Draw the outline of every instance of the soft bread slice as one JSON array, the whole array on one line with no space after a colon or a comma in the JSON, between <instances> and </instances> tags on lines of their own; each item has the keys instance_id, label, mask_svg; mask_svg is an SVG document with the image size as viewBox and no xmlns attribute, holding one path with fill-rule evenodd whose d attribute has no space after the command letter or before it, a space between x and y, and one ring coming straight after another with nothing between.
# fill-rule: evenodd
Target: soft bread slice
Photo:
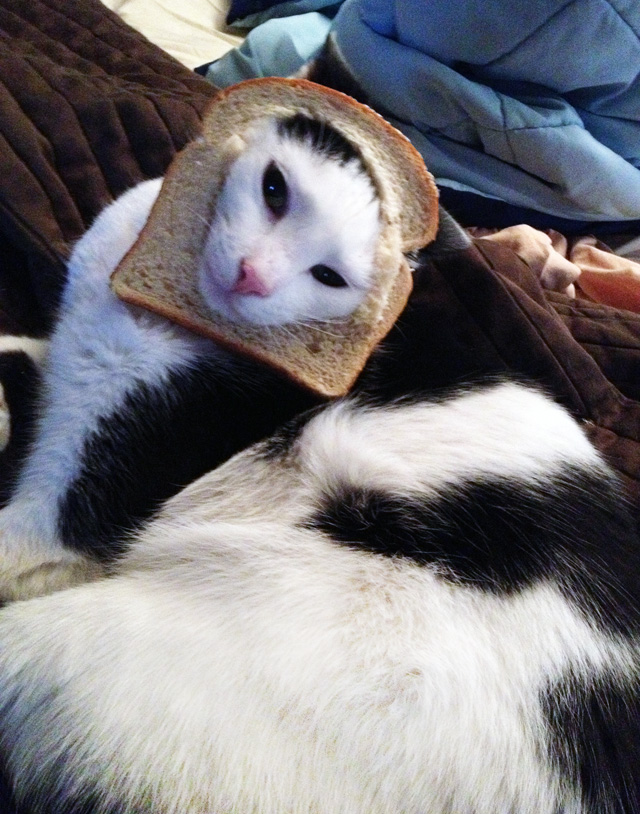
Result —
<instances>
[{"instance_id":1,"label":"soft bread slice","mask_svg":"<svg viewBox=\"0 0 640 814\"><path fill-rule=\"evenodd\" d=\"M411 272L403 253L423 247L436 236L438 212L438 191L419 154L405 137L371 109L338 92L301 79L268 78L245 81L218 94L204 115L202 137L188 145L172 162L156 202L137 242L112 274L111 284L115 294L126 302L152 310L185 327L213 339L228 348L266 363L301 385L327 397L343 395L350 389L373 349L388 332L405 305L412 287ZM210 223L228 168L242 146L242 134L259 119L271 116L285 117L300 112L328 122L356 147L379 195L382 226L376 254L375 285L366 300L350 317L337 321L278 326L255 326L230 322L211 310L199 292L197 275Z\"/></svg>"}]
</instances>

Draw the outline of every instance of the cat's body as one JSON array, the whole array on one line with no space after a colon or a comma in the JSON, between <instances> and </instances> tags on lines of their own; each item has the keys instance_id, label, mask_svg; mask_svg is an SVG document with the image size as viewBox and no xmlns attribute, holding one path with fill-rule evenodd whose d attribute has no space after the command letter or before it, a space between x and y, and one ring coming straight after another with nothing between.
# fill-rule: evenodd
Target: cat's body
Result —
<instances>
[{"instance_id":1,"label":"cat's body","mask_svg":"<svg viewBox=\"0 0 640 814\"><path fill-rule=\"evenodd\" d=\"M7 606L0 613L0 746L23 814L447 814L640 814L640 555L636 533L619 496L620 486L575 422L547 396L521 385L501 382L432 399L407 391L419 362L410 355L406 376L389 353L385 380L370 376L369 400L356 398L303 414L277 435L232 459L177 494L126 551L122 538L168 494L309 407L315 399L278 378L155 316L121 304L108 290L108 276L135 238L158 192L159 182L148 182L108 209L75 251L60 319L46 363L42 416L32 450L8 507L0 513L0 593L6 598L25 597L99 575L98 562L113 560L110 577ZM264 256L241 246L216 292L209 288L212 265L204 259L202 286L227 314L267 324L304 299L281 294L276 310L265 307L277 281L274 244ZM354 257L355 279L317 244L301 270L332 296L352 283L357 291L375 226ZM283 214L294 201L268 163L257 174L270 223L284 226ZM377 220L368 195L358 194L370 226Z\"/></svg>"},{"instance_id":2,"label":"cat's body","mask_svg":"<svg viewBox=\"0 0 640 814\"><path fill-rule=\"evenodd\" d=\"M0 514L0 599L23 598L92 577L121 551L126 534L179 488L265 435L315 400L259 365L233 357L210 341L190 333L164 319L120 302L109 288L109 276L136 239L159 192L161 180L143 182L105 210L76 247L71 258L61 311L44 366L40 417L33 445L8 506ZM370 285L379 220L377 198L356 153L327 126L321 128L308 118L298 116L258 123L230 168L203 255L200 287L210 307L231 319L267 325L314 319L341 318L358 306ZM184 212L185 228L189 228L190 213Z\"/></svg>"},{"instance_id":3,"label":"cat's body","mask_svg":"<svg viewBox=\"0 0 640 814\"><path fill-rule=\"evenodd\" d=\"M8 607L0 613L0 740L27 811L135 814L247 814L636 814L640 809L640 553L614 479L573 420L547 397L520 385L504 383L441 398L373 408L347 402L330 406L228 462L176 496L134 544L111 578Z\"/></svg>"}]
</instances>

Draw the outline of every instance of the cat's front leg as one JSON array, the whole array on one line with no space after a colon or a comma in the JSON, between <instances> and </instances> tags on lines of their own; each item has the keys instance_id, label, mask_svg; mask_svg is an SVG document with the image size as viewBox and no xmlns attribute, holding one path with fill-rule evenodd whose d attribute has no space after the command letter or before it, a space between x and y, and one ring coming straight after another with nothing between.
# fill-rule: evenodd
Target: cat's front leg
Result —
<instances>
[{"instance_id":1,"label":"cat's front leg","mask_svg":"<svg viewBox=\"0 0 640 814\"><path fill-rule=\"evenodd\" d=\"M93 579L103 573L99 565L60 546L51 525L51 508L56 500L50 495L47 504L46 491L39 491L39 500L34 502L27 499L9 501L10 505L0 511L0 602L29 598ZM10 375L5 387L9 387L7 398L3 400L3 411L0 436L3 454L11 456L3 472L9 479L2 486L9 490L11 477L17 456L24 455L25 429L22 425L27 419L20 414L13 416L11 407L14 403L12 392L13 380ZM0 336L0 354L8 354L13 358L16 354L25 355L38 374L42 374L46 366L48 340L24 336Z\"/></svg>"},{"instance_id":2,"label":"cat's front leg","mask_svg":"<svg viewBox=\"0 0 640 814\"><path fill-rule=\"evenodd\" d=\"M94 580L104 575L104 568L100 563L58 544L47 547L42 544L42 539L37 539L33 532L16 530L14 523L15 516L4 518L2 510L0 514L0 603L31 598Z\"/></svg>"},{"instance_id":3,"label":"cat's front leg","mask_svg":"<svg viewBox=\"0 0 640 814\"><path fill-rule=\"evenodd\" d=\"M34 437L14 485L10 502L0 513L0 602L32 597L90 580L104 572L97 560L76 549L65 545L62 508L66 497L74 490L83 464L83 451L99 429L101 418L115 411L141 370L147 370L145 330L109 289L109 276L138 236L160 188L161 180L141 183L105 209L76 246L70 260L60 314L50 341L23 346L16 337L4 337L0 351L26 351L34 360L42 376ZM149 344L161 342L156 336Z\"/></svg>"},{"instance_id":4,"label":"cat's front leg","mask_svg":"<svg viewBox=\"0 0 640 814\"><path fill-rule=\"evenodd\" d=\"M45 530L48 512L41 501L34 504L24 500L13 501L9 509L0 510L0 601L27 598L91 579L100 571L95 564L60 548L57 542L51 544L51 534ZM24 403L31 393L36 398L36 385L46 366L48 340L24 335L5 335L0 338L1 381L0 426L0 447L5 458L1 472L3 500L10 489L17 462L24 455L31 406ZM25 380L30 388L25 390ZM25 378L25 370L31 374Z\"/></svg>"}]
</instances>

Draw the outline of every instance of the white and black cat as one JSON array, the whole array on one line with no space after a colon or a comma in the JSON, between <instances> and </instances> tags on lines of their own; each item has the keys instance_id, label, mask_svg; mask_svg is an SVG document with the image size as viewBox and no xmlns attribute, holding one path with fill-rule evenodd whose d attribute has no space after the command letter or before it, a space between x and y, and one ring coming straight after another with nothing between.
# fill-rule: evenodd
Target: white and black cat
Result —
<instances>
[{"instance_id":1,"label":"white and black cat","mask_svg":"<svg viewBox=\"0 0 640 814\"><path fill-rule=\"evenodd\" d=\"M108 275L139 232L159 188L159 181L139 186L105 212L74 252L60 320L46 361L42 415L34 445L9 506L0 513L1 591L4 598L25 597L100 575L98 564L118 558L109 577L8 606L0 611L0 748L22 811L40 814L426 814L638 814L640 810L640 557L636 534L620 496L619 484L569 415L544 394L520 384L498 383L434 398L414 395L394 402L392 385L300 415L292 424L178 492L178 488L313 404L313 399L280 379L158 318L119 303L108 290ZM366 291L369 252L377 233L377 206L369 182L349 148L310 121L297 117L262 129L246 152L247 172L235 187L233 169L206 251L230 262L202 262L202 291L225 314L262 323L347 313ZM282 247L273 235L307 245L282 280ZM177 491L147 528L133 535L132 527ZM338 206L354 213L355 236ZM258 248L235 240L260 234Z\"/></svg>"},{"instance_id":2,"label":"white and black cat","mask_svg":"<svg viewBox=\"0 0 640 814\"><path fill-rule=\"evenodd\" d=\"M125 534L179 488L272 431L315 400L259 365L233 357L215 345L154 315L121 303L109 288L109 276L136 239L161 188L161 179L140 184L106 209L76 247L71 257L61 310L44 365L43 392L34 442L17 482L10 504L0 513L0 599L24 598L92 577L121 551ZM268 326L315 319L336 320L352 312L370 289L379 224L379 207L374 187L355 149L327 124L299 115L280 120L266 118L245 135L245 146L230 167L211 226L200 271L200 288L210 307L230 319ZM185 211L185 229L193 214Z\"/></svg>"},{"instance_id":3,"label":"white and black cat","mask_svg":"<svg viewBox=\"0 0 640 814\"><path fill-rule=\"evenodd\" d=\"M306 414L278 435L240 454L172 498L136 541L109 578L9 606L0 612L0 742L23 811L54 814L248 814L637 814L640 810L640 551L619 493L619 485L572 418L546 396L522 385L505 382L440 397L372 407L349 399Z\"/></svg>"}]
</instances>

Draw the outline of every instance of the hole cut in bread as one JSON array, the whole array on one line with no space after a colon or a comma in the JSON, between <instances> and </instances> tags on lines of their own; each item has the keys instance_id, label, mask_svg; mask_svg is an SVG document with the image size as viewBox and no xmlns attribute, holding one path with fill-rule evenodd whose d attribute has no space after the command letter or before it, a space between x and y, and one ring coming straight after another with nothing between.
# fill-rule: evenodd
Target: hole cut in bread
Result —
<instances>
[{"instance_id":1,"label":"hole cut in bread","mask_svg":"<svg viewBox=\"0 0 640 814\"><path fill-rule=\"evenodd\" d=\"M405 306L412 287L412 277L405 253L424 247L435 238L438 222L438 191L421 157L408 139L368 107L343 94L302 79L266 78L246 81L224 90L214 99L204 115L201 136L182 150L170 165L157 200L136 243L112 274L111 287L118 297L131 304L151 310L230 349L264 363L304 387L328 398L348 393L376 345L384 338ZM381 229L375 256L374 287L364 301L347 319L265 327L231 322L211 310L198 290L198 272L213 213L229 167L237 154L243 133L259 119L269 116L286 117L299 113L328 123L357 148L380 200Z\"/></svg>"}]
</instances>

